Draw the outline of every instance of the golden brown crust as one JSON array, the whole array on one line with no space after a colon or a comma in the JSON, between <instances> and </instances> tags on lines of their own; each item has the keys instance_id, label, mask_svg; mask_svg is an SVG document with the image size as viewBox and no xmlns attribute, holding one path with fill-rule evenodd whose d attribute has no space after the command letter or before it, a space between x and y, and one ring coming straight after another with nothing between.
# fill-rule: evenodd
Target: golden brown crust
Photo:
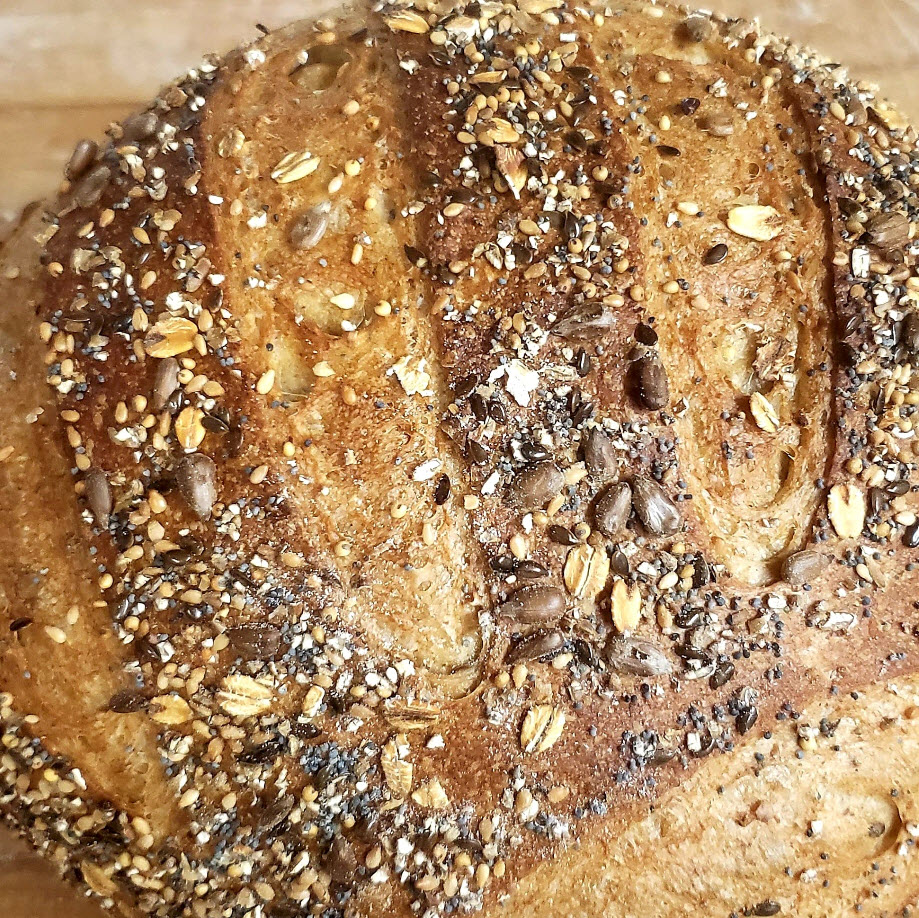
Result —
<instances>
[{"instance_id":1,"label":"golden brown crust","mask_svg":"<svg viewBox=\"0 0 919 918\"><path fill-rule=\"evenodd\" d=\"M916 135L865 86L753 27L636 3L613 11L527 0L454 9L388 7L290 27L192 72L113 133L107 148L79 147L59 200L29 218L0 254L4 438L0 443L0 567L5 807L14 824L127 915L374 915L389 913L637 914L656 888L659 915L891 913L913 897L911 801L891 805L882 788L908 796L913 774L916 574L912 362L919 347L914 237ZM829 825L825 867L807 840L808 821ZM703 868L687 850L722 845Z\"/></svg>"}]
</instances>

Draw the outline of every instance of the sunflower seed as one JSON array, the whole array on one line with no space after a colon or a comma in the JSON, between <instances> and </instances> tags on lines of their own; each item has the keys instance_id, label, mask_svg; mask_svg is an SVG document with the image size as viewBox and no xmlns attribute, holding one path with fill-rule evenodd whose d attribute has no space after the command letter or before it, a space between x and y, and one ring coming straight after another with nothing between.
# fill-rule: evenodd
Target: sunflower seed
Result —
<instances>
[{"instance_id":1,"label":"sunflower seed","mask_svg":"<svg viewBox=\"0 0 919 918\"><path fill-rule=\"evenodd\" d=\"M205 455L196 453L183 458L176 468L175 478L180 492L194 513L201 519L208 519L216 499L216 467L213 461Z\"/></svg>"},{"instance_id":2,"label":"sunflower seed","mask_svg":"<svg viewBox=\"0 0 919 918\"><path fill-rule=\"evenodd\" d=\"M911 312L906 317L903 323L902 337L903 343L907 350L912 354L919 353L919 312Z\"/></svg>"},{"instance_id":3,"label":"sunflower seed","mask_svg":"<svg viewBox=\"0 0 919 918\"><path fill-rule=\"evenodd\" d=\"M607 487L598 497L594 510L594 518L596 527L601 533L609 538L616 538L626 526L632 508L632 490L627 482L618 482Z\"/></svg>"},{"instance_id":4,"label":"sunflower seed","mask_svg":"<svg viewBox=\"0 0 919 918\"><path fill-rule=\"evenodd\" d=\"M354 878L357 873L357 856L354 851L354 846L342 835L336 836L322 860L322 865L334 883L340 883L345 884L354 882Z\"/></svg>"},{"instance_id":5,"label":"sunflower seed","mask_svg":"<svg viewBox=\"0 0 919 918\"><path fill-rule=\"evenodd\" d=\"M682 26L683 31L690 40L696 43L700 43L706 40L711 36L713 29L713 25L711 19L707 16L703 14L692 14L683 21Z\"/></svg>"},{"instance_id":6,"label":"sunflower seed","mask_svg":"<svg viewBox=\"0 0 919 918\"><path fill-rule=\"evenodd\" d=\"M429 705L415 704L406 704L386 709L385 718L392 726L401 731L411 731L427 729L437 722L441 715L440 709Z\"/></svg>"},{"instance_id":7,"label":"sunflower seed","mask_svg":"<svg viewBox=\"0 0 919 918\"><path fill-rule=\"evenodd\" d=\"M106 474L100 469L93 467L86 472L84 479L85 491L90 509L97 524L103 527L107 526L112 509L113 501L111 489Z\"/></svg>"},{"instance_id":8,"label":"sunflower seed","mask_svg":"<svg viewBox=\"0 0 919 918\"><path fill-rule=\"evenodd\" d=\"M636 476L632 482L633 496L633 505L637 515L643 524L653 535L668 536L675 534L680 528L681 518L676 505L657 482L644 476Z\"/></svg>"},{"instance_id":9,"label":"sunflower seed","mask_svg":"<svg viewBox=\"0 0 919 918\"><path fill-rule=\"evenodd\" d=\"M506 662L512 664L537 660L561 649L565 643L565 638L562 632L557 630L549 630L547 631L539 631L524 638L509 650L505 658Z\"/></svg>"},{"instance_id":10,"label":"sunflower seed","mask_svg":"<svg viewBox=\"0 0 919 918\"><path fill-rule=\"evenodd\" d=\"M829 560L826 556L818 552L810 550L803 550L792 555L785 559L782 566L782 578L794 586L799 586L810 581L821 573L827 567Z\"/></svg>"},{"instance_id":11,"label":"sunflower seed","mask_svg":"<svg viewBox=\"0 0 919 918\"><path fill-rule=\"evenodd\" d=\"M152 111L147 111L134 114L125 119L122 125L122 140L129 142L143 140L153 135L157 127L158 121L156 113Z\"/></svg>"},{"instance_id":12,"label":"sunflower seed","mask_svg":"<svg viewBox=\"0 0 919 918\"><path fill-rule=\"evenodd\" d=\"M518 564L514 569L518 579L539 579L548 576L549 571L546 567L539 563L531 560L526 560Z\"/></svg>"},{"instance_id":13,"label":"sunflower seed","mask_svg":"<svg viewBox=\"0 0 919 918\"><path fill-rule=\"evenodd\" d=\"M489 459L489 450L479 442L469 437L466 442L466 453L470 461L475 465L483 465Z\"/></svg>"},{"instance_id":14,"label":"sunflower seed","mask_svg":"<svg viewBox=\"0 0 919 918\"><path fill-rule=\"evenodd\" d=\"M85 175L75 192L75 202L82 207L88 207L97 203L101 197L112 176L111 169L104 165L98 165Z\"/></svg>"},{"instance_id":15,"label":"sunflower seed","mask_svg":"<svg viewBox=\"0 0 919 918\"><path fill-rule=\"evenodd\" d=\"M735 674L735 665L729 659L718 664L709 679L709 684L712 689L718 689L728 683Z\"/></svg>"},{"instance_id":16,"label":"sunflower seed","mask_svg":"<svg viewBox=\"0 0 919 918\"><path fill-rule=\"evenodd\" d=\"M225 633L231 649L237 655L249 660L273 660L277 655L281 642L281 631L276 626L269 624L252 623L231 627Z\"/></svg>"},{"instance_id":17,"label":"sunflower seed","mask_svg":"<svg viewBox=\"0 0 919 918\"><path fill-rule=\"evenodd\" d=\"M617 674L641 677L655 677L669 675L672 671L672 663L656 645L648 641L627 637L618 636L609 640L604 649L604 659L610 669Z\"/></svg>"},{"instance_id":18,"label":"sunflower seed","mask_svg":"<svg viewBox=\"0 0 919 918\"><path fill-rule=\"evenodd\" d=\"M93 140L81 139L76 145L72 153L65 170L66 177L72 182L82 176L93 163L98 152L98 146Z\"/></svg>"},{"instance_id":19,"label":"sunflower seed","mask_svg":"<svg viewBox=\"0 0 919 918\"><path fill-rule=\"evenodd\" d=\"M633 369L637 396L641 404L649 410L658 410L666 407L669 401L669 385L666 371L656 354L646 354L636 361Z\"/></svg>"},{"instance_id":20,"label":"sunflower seed","mask_svg":"<svg viewBox=\"0 0 919 918\"><path fill-rule=\"evenodd\" d=\"M453 391L454 399L459 400L469 396L479 384L480 378L478 374L473 373L459 379L452 383L451 387Z\"/></svg>"},{"instance_id":21,"label":"sunflower seed","mask_svg":"<svg viewBox=\"0 0 919 918\"><path fill-rule=\"evenodd\" d=\"M407 797L411 791L413 776L413 764L406 759L409 753L409 744L405 734L398 734L384 744L381 753L381 764L387 786L395 798L400 799Z\"/></svg>"},{"instance_id":22,"label":"sunflower seed","mask_svg":"<svg viewBox=\"0 0 919 918\"><path fill-rule=\"evenodd\" d=\"M512 482L509 491L509 498L512 505L521 508L532 508L541 507L559 492L564 483L564 475L552 461L544 461L521 471Z\"/></svg>"},{"instance_id":23,"label":"sunflower seed","mask_svg":"<svg viewBox=\"0 0 919 918\"><path fill-rule=\"evenodd\" d=\"M599 427L594 427L589 430L584 448L584 457L587 468L591 475L602 479L612 474L616 467L616 451L611 437Z\"/></svg>"},{"instance_id":24,"label":"sunflower seed","mask_svg":"<svg viewBox=\"0 0 919 918\"><path fill-rule=\"evenodd\" d=\"M756 722L758 718L758 709L753 705L742 707L736 718L735 722L739 733L742 735L748 732Z\"/></svg>"},{"instance_id":25,"label":"sunflower seed","mask_svg":"<svg viewBox=\"0 0 919 918\"><path fill-rule=\"evenodd\" d=\"M435 488L433 497L435 505L440 506L446 503L450 496L451 490L451 482L449 476L445 475L441 475Z\"/></svg>"},{"instance_id":26,"label":"sunflower seed","mask_svg":"<svg viewBox=\"0 0 919 918\"><path fill-rule=\"evenodd\" d=\"M499 608L499 614L524 624L534 624L555 622L564 615L566 603L564 594L554 586L525 586L515 591Z\"/></svg>"},{"instance_id":27,"label":"sunflower seed","mask_svg":"<svg viewBox=\"0 0 919 918\"><path fill-rule=\"evenodd\" d=\"M146 710L149 705L149 700L142 693L132 690L123 690L114 694L110 699L107 705L107 710L117 713L123 714L134 713Z\"/></svg>"},{"instance_id":28,"label":"sunflower seed","mask_svg":"<svg viewBox=\"0 0 919 918\"><path fill-rule=\"evenodd\" d=\"M642 598L640 590L637 584L627 585L623 579L617 578L614 582L610 598L611 613L614 625L620 634L625 634L634 630L638 625L641 615Z\"/></svg>"},{"instance_id":29,"label":"sunflower seed","mask_svg":"<svg viewBox=\"0 0 919 918\"><path fill-rule=\"evenodd\" d=\"M168 357L158 362L154 379L151 406L154 411L161 411L166 405L169 399L179 386L179 363L172 357Z\"/></svg>"},{"instance_id":30,"label":"sunflower seed","mask_svg":"<svg viewBox=\"0 0 919 918\"><path fill-rule=\"evenodd\" d=\"M568 528L558 524L554 524L547 527L547 534L550 540L557 544L571 547L579 544L581 540Z\"/></svg>"}]
</instances>

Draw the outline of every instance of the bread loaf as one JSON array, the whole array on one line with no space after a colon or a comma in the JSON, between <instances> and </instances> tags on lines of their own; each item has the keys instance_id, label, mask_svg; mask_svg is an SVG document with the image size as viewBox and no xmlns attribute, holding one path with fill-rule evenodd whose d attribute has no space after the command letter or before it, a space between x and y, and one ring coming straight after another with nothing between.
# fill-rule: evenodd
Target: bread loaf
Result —
<instances>
[{"instance_id":1,"label":"bread loaf","mask_svg":"<svg viewBox=\"0 0 919 918\"><path fill-rule=\"evenodd\" d=\"M104 905L125 916L257 918L497 915L550 918L910 915L919 894L919 658L914 364L919 347L916 134L896 111L839 67L747 24L647 3L476 0L458 8L430 3L362 8L266 34L223 59L209 58L97 144L78 145L58 195L30 211L0 253L0 721L0 804L8 822Z\"/></svg>"}]
</instances>

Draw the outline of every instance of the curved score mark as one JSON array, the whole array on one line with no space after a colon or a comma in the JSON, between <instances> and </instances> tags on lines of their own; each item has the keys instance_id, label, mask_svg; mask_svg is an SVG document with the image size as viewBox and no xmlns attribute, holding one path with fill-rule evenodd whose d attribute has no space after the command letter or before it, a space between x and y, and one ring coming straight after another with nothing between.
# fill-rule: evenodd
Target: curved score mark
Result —
<instances>
[{"instance_id":1,"label":"curved score mark","mask_svg":"<svg viewBox=\"0 0 919 918\"><path fill-rule=\"evenodd\" d=\"M821 495L816 483L823 474L832 451L831 430L832 394L830 332L834 317L831 266L832 227L821 178L795 149L808 129L792 104L775 90L770 98L753 97L741 75L716 68L729 85L727 99L749 98L759 117L738 127L744 136L724 139L703 135L690 120L687 143L706 145L702 173L659 162L647 179L666 207L687 200L699 205L702 217L683 217L679 225L667 226L660 213L647 232L657 232L672 260L664 262L647 247L649 312L657 318L662 352L676 397L684 396L689 407L678 417L680 473L693 497L692 513L709 542L709 552L738 578L755 585L773 578L778 560L803 546ZM770 204L783 216L781 236L763 243L729 231L725 220L731 207L748 203ZM757 169L736 153L741 144L751 150L769 149L774 170ZM750 399L766 398L779 419L775 425L754 415ZM704 265L705 253L717 243L727 243L729 255L718 267ZM660 292L662 285L677 276L689 280L689 293L667 296ZM674 74L693 74L694 68L670 60ZM791 143L780 132L780 125L794 130ZM648 80L648 65L635 70ZM719 99L708 99L705 104L716 108ZM792 261L779 254L784 250L792 253Z\"/></svg>"},{"instance_id":2,"label":"curved score mark","mask_svg":"<svg viewBox=\"0 0 919 918\"><path fill-rule=\"evenodd\" d=\"M457 488L463 463L438 428L449 398L442 378L430 321L413 272L408 272L403 243L389 214L404 206L401 196L414 182L395 154L405 139L372 115L395 110L397 78L379 80L377 51L356 44L347 48L352 75L344 89L334 81L299 86L286 77L286 61L272 58L246 81L245 93L270 92L277 113L269 146L251 148L255 168L239 179L236 195L281 216L261 229L257 253L261 276L271 278L270 289L247 289L245 310L240 310L242 355L275 370L275 386L290 407L272 409L262 435L280 449L287 440L297 444L295 472L283 475L284 496L293 513L298 544L290 547L333 568L345 590L340 618L363 637L374 659L412 662L426 689L439 697L456 697L475 681L482 643L478 618L484 577L470 558L471 535L460 496L438 507L432 497L439 476L446 473ZM318 169L302 182L279 186L268 177L281 151L307 149L321 161ZM295 250L287 236L294 219L316 205L329 206L329 227L314 248ZM239 122L240 103L225 114L214 110L211 131L216 138L237 126L245 136L259 137L259 125ZM252 239L243 220L221 219L229 251L251 251ZM354 119L346 132L326 128L339 122L342 107L353 96L374 99L375 108ZM431 379L416 392L398 382L392 368L403 358ZM335 195L326 190L340 163L353 159L363 164ZM354 241L365 233L371 239L359 262L352 259ZM443 464L432 476L418 475L418 468L434 458ZM394 305L390 315L376 315L374 309L384 299ZM374 83L365 94L354 82Z\"/></svg>"}]
</instances>

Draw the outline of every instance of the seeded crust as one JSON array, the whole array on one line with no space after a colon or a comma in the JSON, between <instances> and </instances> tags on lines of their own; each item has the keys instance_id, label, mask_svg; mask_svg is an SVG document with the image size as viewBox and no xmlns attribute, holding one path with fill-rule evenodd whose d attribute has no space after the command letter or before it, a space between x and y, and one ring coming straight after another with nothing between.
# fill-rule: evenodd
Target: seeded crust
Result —
<instances>
[{"instance_id":1,"label":"seeded crust","mask_svg":"<svg viewBox=\"0 0 919 918\"><path fill-rule=\"evenodd\" d=\"M106 906L130 916L606 915L908 915L919 893L914 847L919 769L915 454L911 362L919 349L916 136L897 113L839 68L743 24L640 3L606 7L523 0L519 4L361 9L274 32L168 86L150 109L113 128L108 146L78 146L57 199L33 209L0 252L0 548L2 808L9 822Z\"/></svg>"}]
</instances>

